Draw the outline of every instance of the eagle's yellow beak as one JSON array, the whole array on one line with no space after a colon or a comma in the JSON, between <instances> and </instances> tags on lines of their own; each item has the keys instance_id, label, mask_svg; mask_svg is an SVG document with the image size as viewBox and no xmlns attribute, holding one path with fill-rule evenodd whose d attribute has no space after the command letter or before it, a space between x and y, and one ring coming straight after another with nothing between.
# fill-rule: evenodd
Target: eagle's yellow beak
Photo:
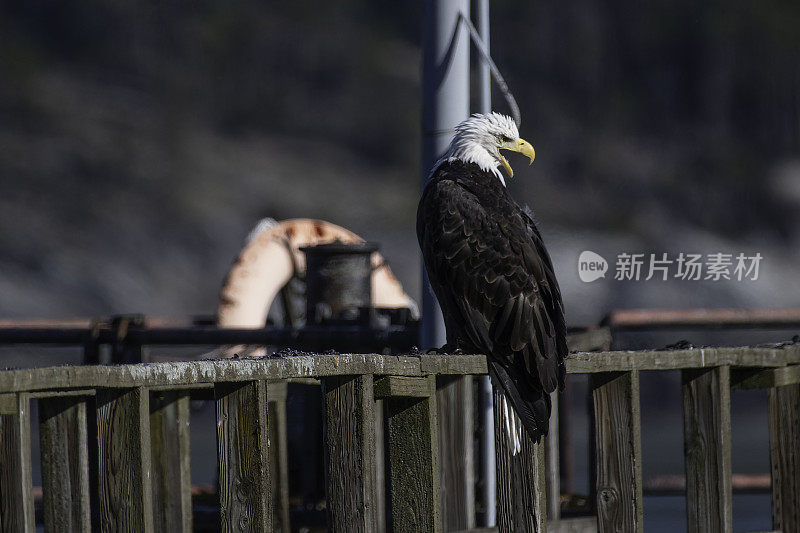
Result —
<instances>
[{"instance_id":1,"label":"eagle's yellow beak","mask_svg":"<svg viewBox=\"0 0 800 533\"><path fill-rule=\"evenodd\" d=\"M530 163L531 165L535 158L535 151L531 144L521 138L505 143L498 148L501 149L516 151L530 158ZM501 162L510 179L513 177L513 172L507 160L500 154Z\"/></svg>"}]
</instances>

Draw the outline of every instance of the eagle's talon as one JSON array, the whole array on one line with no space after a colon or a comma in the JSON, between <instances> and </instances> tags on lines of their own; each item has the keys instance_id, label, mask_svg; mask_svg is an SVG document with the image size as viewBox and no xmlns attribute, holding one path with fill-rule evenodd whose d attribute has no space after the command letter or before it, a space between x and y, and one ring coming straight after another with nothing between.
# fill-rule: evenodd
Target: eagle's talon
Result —
<instances>
[{"instance_id":1,"label":"eagle's talon","mask_svg":"<svg viewBox=\"0 0 800 533\"><path fill-rule=\"evenodd\" d=\"M463 354L459 347L455 347L448 342L439 348L432 348L426 351L427 354L434 355L447 355L459 353Z\"/></svg>"}]
</instances>

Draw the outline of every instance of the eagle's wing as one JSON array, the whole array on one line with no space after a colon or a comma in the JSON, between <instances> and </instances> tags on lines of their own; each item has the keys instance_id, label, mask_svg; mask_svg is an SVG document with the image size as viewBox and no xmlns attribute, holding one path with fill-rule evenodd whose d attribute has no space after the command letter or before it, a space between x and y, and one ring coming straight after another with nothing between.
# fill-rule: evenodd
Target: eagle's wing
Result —
<instances>
[{"instance_id":1,"label":"eagle's wing","mask_svg":"<svg viewBox=\"0 0 800 533\"><path fill-rule=\"evenodd\" d=\"M427 270L449 327L456 327L462 340L491 356L495 377L499 379L523 421L530 431L545 433L550 407L548 393L563 385L565 373L566 335L561 297L550 260L534 221L513 203L513 213L505 206L483 205L471 191L450 180L441 180L426 189L418 213L417 230ZM532 430L533 421L539 430Z\"/></svg>"}]
</instances>

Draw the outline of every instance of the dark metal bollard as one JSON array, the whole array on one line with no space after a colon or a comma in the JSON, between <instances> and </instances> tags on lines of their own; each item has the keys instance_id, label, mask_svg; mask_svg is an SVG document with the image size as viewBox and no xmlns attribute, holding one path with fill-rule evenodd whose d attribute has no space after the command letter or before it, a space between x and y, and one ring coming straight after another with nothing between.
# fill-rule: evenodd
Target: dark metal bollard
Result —
<instances>
[{"instance_id":1,"label":"dark metal bollard","mask_svg":"<svg viewBox=\"0 0 800 533\"><path fill-rule=\"evenodd\" d=\"M362 309L371 308L371 275L372 271L371 254L379 249L375 243L346 244L342 243L332 243L311 247L306 247L301 249L306 255L307 260L306 277L307 305L306 324L322 324L334 321L352 321L358 319Z\"/></svg>"},{"instance_id":2,"label":"dark metal bollard","mask_svg":"<svg viewBox=\"0 0 800 533\"><path fill-rule=\"evenodd\" d=\"M300 248L306 257L306 326L316 326L318 331L314 341L304 345L304 349L321 352L333 349L358 352L373 350L377 347L344 341L336 345L324 339L324 331L338 327L370 326L369 320L371 303L371 255L379 246L369 243L348 244L336 243ZM328 506L319 504L326 499L326 454L323 415L328 411L320 409L327 397L320 388L290 382L287 403L289 466L289 484L293 496L303 502L303 516L295 516L296 525L325 525L325 513L318 511Z\"/></svg>"}]
</instances>

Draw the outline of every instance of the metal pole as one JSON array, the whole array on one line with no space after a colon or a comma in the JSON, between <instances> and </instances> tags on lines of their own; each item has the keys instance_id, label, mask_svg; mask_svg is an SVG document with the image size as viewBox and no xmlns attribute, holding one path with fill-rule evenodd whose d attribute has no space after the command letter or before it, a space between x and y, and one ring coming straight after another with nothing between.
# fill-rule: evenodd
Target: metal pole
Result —
<instances>
[{"instance_id":1,"label":"metal pole","mask_svg":"<svg viewBox=\"0 0 800 533\"><path fill-rule=\"evenodd\" d=\"M482 58L477 67L479 109L481 113L487 113L491 112L491 75L489 63L485 58ZM489 0L476 0L476 18L477 26L480 36L484 43L487 53L490 53L490 33L489 10Z\"/></svg>"},{"instance_id":2,"label":"metal pole","mask_svg":"<svg viewBox=\"0 0 800 533\"><path fill-rule=\"evenodd\" d=\"M483 456L481 463L483 469L484 489L483 499L486 509L485 524L488 528L496 525L496 478L493 394L491 381L489 376L483 376L480 380L481 419L483 428L481 449ZM483 57L477 67L479 112L484 113L491 113L491 76L489 62ZM476 0L476 7L477 28L484 43L487 54L490 49L489 0Z\"/></svg>"},{"instance_id":3,"label":"metal pole","mask_svg":"<svg viewBox=\"0 0 800 533\"><path fill-rule=\"evenodd\" d=\"M448 148L456 126L469 116L469 95L470 71L469 58L470 38L467 26L461 22L461 16L469 18L470 0L427 0L423 34L422 177L423 187L435 163ZM467 376L447 385L438 380L437 407L440 416L439 447L452 461L443 462L440 474L442 502L441 524L443 530L468 530L474 528L474 482L472 437L473 433L472 409L465 408L464 403L472 403L472 380ZM442 346L446 341L446 334L441 312L423 269L423 321L420 342L422 349ZM460 389L464 395L459 402L459 394L454 393Z\"/></svg>"},{"instance_id":4,"label":"metal pole","mask_svg":"<svg viewBox=\"0 0 800 533\"><path fill-rule=\"evenodd\" d=\"M452 137L454 127L469 116L469 36L465 27L459 23L460 12L469 17L470 0L427 0L423 36L422 168L422 183L423 187L434 164L446 150ZM423 268L423 322L420 342L423 349L442 346L446 342L444 325L440 308L432 292Z\"/></svg>"}]
</instances>

